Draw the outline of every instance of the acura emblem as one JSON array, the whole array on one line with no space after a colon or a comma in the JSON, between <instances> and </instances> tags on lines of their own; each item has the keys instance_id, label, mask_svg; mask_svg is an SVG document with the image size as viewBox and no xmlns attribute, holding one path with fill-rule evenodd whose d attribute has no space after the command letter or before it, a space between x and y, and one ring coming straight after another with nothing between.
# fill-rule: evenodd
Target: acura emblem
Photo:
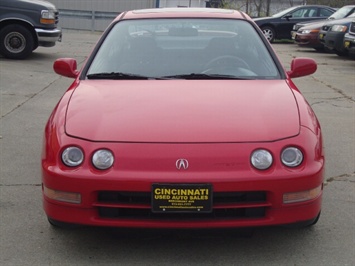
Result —
<instances>
[{"instance_id":1,"label":"acura emblem","mask_svg":"<svg viewBox=\"0 0 355 266\"><path fill-rule=\"evenodd\" d=\"M179 170L184 169L182 170L186 170L187 169L189 165L187 160L185 159L178 159L176 162L176 168Z\"/></svg>"}]
</instances>

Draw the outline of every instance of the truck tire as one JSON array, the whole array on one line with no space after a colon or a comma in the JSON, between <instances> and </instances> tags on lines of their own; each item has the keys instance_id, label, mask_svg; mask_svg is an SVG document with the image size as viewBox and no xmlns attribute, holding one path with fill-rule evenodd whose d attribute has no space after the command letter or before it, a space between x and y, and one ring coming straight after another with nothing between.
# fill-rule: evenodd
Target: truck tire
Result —
<instances>
[{"instance_id":1,"label":"truck tire","mask_svg":"<svg viewBox=\"0 0 355 266\"><path fill-rule=\"evenodd\" d=\"M34 48L34 38L31 32L25 26L14 24L10 24L12 25L8 25L1 29L0 34L0 52L4 57L12 59L24 59L29 56L32 52Z\"/></svg>"}]
</instances>

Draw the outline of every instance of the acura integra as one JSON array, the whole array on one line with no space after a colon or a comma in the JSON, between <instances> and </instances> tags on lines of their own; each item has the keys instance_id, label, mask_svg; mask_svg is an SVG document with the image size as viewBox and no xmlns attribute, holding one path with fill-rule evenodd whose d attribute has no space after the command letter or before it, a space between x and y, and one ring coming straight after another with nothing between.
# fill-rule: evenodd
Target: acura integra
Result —
<instances>
[{"instance_id":1,"label":"acura integra","mask_svg":"<svg viewBox=\"0 0 355 266\"><path fill-rule=\"evenodd\" d=\"M75 79L53 111L45 128L42 162L42 182L44 209L50 224L62 227L77 225L148 228L220 228L289 225L305 226L315 224L320 216L323 185L324 158L320 125L313 111L291 79L312 74L316 71L317 66L314 60L306 58L293 58L289 71L285 70L262 32L249 16L237 10L180 8L168 8L130 11L120 14L105 31L82 68L78 71L76 59L64 58L54 61L54 69L57 74Z\"/></svg>"}]
</instances>

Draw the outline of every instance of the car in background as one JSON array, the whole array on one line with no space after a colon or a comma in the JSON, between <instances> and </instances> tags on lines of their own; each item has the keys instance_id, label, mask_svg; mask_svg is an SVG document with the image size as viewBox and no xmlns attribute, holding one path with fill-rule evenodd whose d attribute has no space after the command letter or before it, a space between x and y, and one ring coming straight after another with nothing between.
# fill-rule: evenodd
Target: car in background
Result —
<instances>
[{"instance_id":1,"label":"car in background","mask_svg":"<svg viewBox=\"0 0 355 266\"><path fill-rule=\"evenodd\" d=\"M331 22L325 23L319 33L319 39L323 44L326 48L334 52L339 56L343 56L347 55L347 51L344 46L344 38L345 34L349 31L350 26L355 18L355 13L347 18L333 21Z\"/></svg>"},{"instance_id":2,"label":"car in background","mask_svg":"<svg viewBox=\"0 0 355 266\"><path fill-rule=\"evenodd\" d=\"M322 20L317 22L297 23L293 28L293 30L291 33L292 39L294 39L295 43L302 47L306 47L313 48L318 51L324 50L324 44L319 41L318 36L320 30L323 25L328 22L333 20L345 18L349 16L355 12L355 5L345 6L339 9L326 20Z\"/></svg>"},{"instance_id":3,"label":"car in background","mask_svg":"<svg viewBox=\"0 0 355 266\"><path fill-rule=\"evenodd\" d=\"M196 8L166 8L122 12L107 28L81 70L77 70L76 60L68 58L57 59L54 63L55 73L75 79L53 111L45 128L42 158L42 188L44 209L50 223L55 226L74 224L98 226L154 228L216 228L285 225L310 226L316 223L320 216L324 176L324 158L321 128L314 112L291 79L312 74L316 71L317 63L311 58L293 58L289 72L285 71L272 48L258 27L248 15L236 10Z\"/></svg>"},{"instance_id":4,"label":"car in background","mask_svg":"<svg viewBox=\"0 0 355 266\"><path fill-rule=\"evenodd\" d=\"M336 11L334 8L326 6L320 5L305 5L303 6L297 6L289 8L274 15L269 17L254 18L255 23L259 26L268 40L272 42L276 39L291 39L290 33L296 23L308 21L313 21L322 20L329 17L331 15Z\"/></svg>"},{"instance_id":5,"label":"car in background","mask_svg":"<svg viewBox=\"0 0 355 266\"><path fill-rule=\"evenodd\" d=\"M38 46L49 47L53 46L62 39L62 30L58 27L59 17L59 13L56 7L49 2L45 1L11 0L0 0L0 54L6 58L15 59L26 59Z\"/></svg>"},{"instance_id":6,"label":"car in background","mask_svg":"<svg viewBox=\"0 0 355 266\"><path fill-rule=\"evenodd\" d=\"M353 58L355 58L355 21L352 21L349 28L349 32L345 34L343 43L344 47L344 50Z\"/></svg>"}]
</instances>

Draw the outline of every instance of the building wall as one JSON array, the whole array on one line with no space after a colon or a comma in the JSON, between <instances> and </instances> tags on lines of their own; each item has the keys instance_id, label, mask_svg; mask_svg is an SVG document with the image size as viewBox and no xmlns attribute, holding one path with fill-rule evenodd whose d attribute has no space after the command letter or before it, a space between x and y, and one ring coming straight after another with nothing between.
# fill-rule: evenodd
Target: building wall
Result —
<instances>
[{"instance_id":1,"label":"building wall","mask_svg":"<svg viewBox=\"0 0 355 266\"><path fill-rule=\"evenodd\" d=\"M48 0L57 6L59 10L60 27L68 29L75 29L97 31L103 31L116 16L120 13L128 10L161 7L206 7L206 0ZM291 6L291 4L296 5L302 4L306 0L271 0L271 14L274 14ZM245 11L245 6L246 0L230 0L230 7L238 10ZM256 16L256 9L252 0L249 0L249 14L252 16Z\"/></svg>"},{"instance_id":2,"label":"building wall","mask_svg":"<svg viewBox=\"0 0 355 266\"><path fill-rule=\"evenodd\" d=\"M206 7L206 1L204 0L159 0L159 7Z\"/></svg>"},{"instance_id":3,"label":"building wall","mask_svg":"<svg viewBox=\"0 0 355 266\"><path fill-rule=\"evenodd\" d=\"M156 7L156 0L48 0L56 6L59 11L59 26L68 29L75 29L97 31L103 31L113 19L116 16L120 13L128 10L137 9L152 8Z\"/></svg>"}]
</instances>

